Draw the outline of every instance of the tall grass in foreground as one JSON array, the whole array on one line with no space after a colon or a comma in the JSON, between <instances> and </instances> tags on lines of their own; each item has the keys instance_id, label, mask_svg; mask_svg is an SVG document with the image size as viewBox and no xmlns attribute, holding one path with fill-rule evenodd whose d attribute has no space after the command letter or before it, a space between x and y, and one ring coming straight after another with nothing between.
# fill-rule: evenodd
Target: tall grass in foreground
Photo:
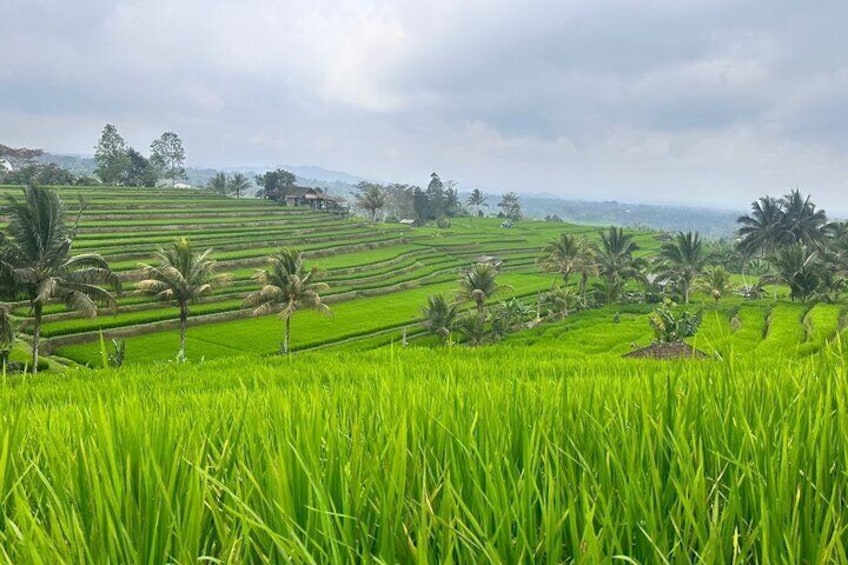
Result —
<instances>
[{"instance_id":1,"label":"tall grass in foreground","mask_svg":"<svg viewBox=\"0 0 848 565\"><path fill-rule=\"evenodd\" d=\"M800 361L712 361L665 364L635 361L571 362L548 355L530 357L524 350L501 347L477 351L395 351L352 356L301 355L292 360L236 360L203 365L76 373L8 381L0 395L0 554L6 562L185 563L216 559L225 562L367 563L608 562L611 558L644 563L847 562L848 549L848 387L843 354L834 350Z\"/></svg>"}]
</instances>

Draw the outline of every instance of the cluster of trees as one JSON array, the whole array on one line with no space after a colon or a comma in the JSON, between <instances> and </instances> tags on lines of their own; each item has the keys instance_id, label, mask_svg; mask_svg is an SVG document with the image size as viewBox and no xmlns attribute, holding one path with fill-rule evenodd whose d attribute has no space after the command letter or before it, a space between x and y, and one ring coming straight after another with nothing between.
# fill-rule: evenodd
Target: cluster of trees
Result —
<instances>
[{"instance_id":1,"label":"cluster of trees","mask_svg":"<svg viewBox=\"0 0 848 565\"><path fill-rule=\"evenodd\" d=\"M778 198L766 195L753 202L751 213L738 218L739 228L736 249L743 268L749 267L759 271L761 275L757 285L779 282L789 286L791 300L815 299L829 301L836 300L846 288L846 266L848 262L848 223L829 221L824 210L817 208L809 196L804 196L796 189Z\"/></svg>"},{"instance_id":2,"label":"cluster of trees","mask_svg":"<svg viewBox=\"0 0 848 565\"><path fill-rule=\"evenodd\" d=\"M655 257L637 257L635 253L639 248L630 235L617 228L611 228L594 244L565 233L544 247L540 265L544 270L561 274L563 286L568 286L570 275L580 274L578 297L583 304L592 304L593 300L586 293L586 282L591 275L601 278L594 287L596 302L612 303L624 298L626 284L632 280L642 287L642 297L657 300L666 294L688 304L693 289L697 288L710 294L716 302L730 291L737 290L745 296L753 298L762 296L765 285L781 283L789 287L789 299L835 301L846 289L848 250L848 224L828 221L825 213L797 189L779 198L764 196L752 204L752 213L738 217L739 229L735 243L706 244L696 232L681 232L666 239ZM757 276L757 281L734 290L729 271Z\"/></svg>"},{"instance_id":3,"label":"cluster of trees","mask_svg":"<svg viewBox=\"0 0 848 565\"><path fill-rule=\"evenodd\" d=\"M490 262L480 262L461 272L458 282L458 291L454 300L449 300L442 294L429 296L426 304L422 309L422 325L426 331L439 337L441 343L451 345L456 341L452 337L457 334L463 343L474 346L501 339L508 334L544 321L558 320L568 315L574 304L570 296L560 286L539 294L534 308L514 297L490 305L491 298L511 290L510 286L497 283L498 266ZM464 309L465 304L471 307Z\"/></svg>"},{"instance_id":4,"label":"cluster of trees","mask_svg":"<svg viewBox=\"0 0 848 565\"><path fill-rule=\"evenodd\" d=\"M753 203L751 214L739 217L738 238L734 244L705 242L696 231L663 236L659 252L653 255L642 255L633 235L616 226L600 233L596 242L565 232L545 243L538 259L539 270L557 275L557 283L549 292L538 295L534 320L557 319L577 309L624 302L661 302L671 300L689 304L693 290L703 291L718 305L721 298L736 290L747 298L763 297L765 284L782 284L788 286L790 299L835 301L848 287L848 224L828 221L825 212L817 208L810 198L795 190L779 198L765 196ZM532 317L534 310L513 300L489 311L484 307L487 299L504 288L494 282L495 268L488 264L479 264L462 274L457 302L451 304L441 295L430 297L423 311L424 327L448 342L452 331L458 331L469 344L480 343L484 336L496 336L518 327ZM757 272L756 283L737 288L732 282L731 272L744 273ZM477 308L465 314L460 313L461 303L472 300ZM699 318L695 314L690 321L696 329Z\"/></svg>"},{"instance_id":5,"label":"cluster of trees","mask_svg":"<svg viewBox=\"0 0 848 565\"><path fill-rule=\"evenodd\" d=\"M45 154L41 149L25 148L15 148L0 144L0 184L26 185L36 183L43 185L88 185L97 183L96 179L84 175L79 176L55 163L45 163L38 160Z\"/></svg>"},{"instance_id":6,"label":"cluster of trees","mask_svg":"<svg viewBox=\"0 0 848 565\"><path fill-rule=\"evenodd\" d=\"M201 251L196 250L189 238L180 238L169 246L160 248L156 255L158 265L140 264L143 277L137 287L140 293L154 296L160 300L176 303L179 309L180 340L177 361L183 361L186 357L186 335L190 304L197 299L229 283L232 278L231 273L217 273L217 263L211 258L212 248ZM251 308L254 316L278 312L284 323L284 332L280 352L286 354L290 352L291 321L294 314L301 309L312 309L329 314L330 310L320 296L330 287L321 281L322 271L316 267L306 267L302 252L294 248L284 248L280 252L270 255L268 268L257 271L253 278L261 288L245 297L244 305Z\"/></svg>"},{"instance_id":7,"label":"cluster of trees","mask_svg":"<svg viewBox=\"0 0 848 565\"><path fill-rule=\"evenodd\" d=\"M355 205L361 209L375 222L383 213L388 213L390 219L414 219L423 222L458 216L464 213L454 181L442 181L438 174L434 172L426 189L413 185L395 183L386 185L364 181L357 184L353 193Z\"/></svg>"},{"instance_id":8,"label":"cluster of trees","mask_svg":"<svg viewBox=\"0 0 848 565\"><path fill-rule=\"evenodd\" d=\"M255 197L272 200L276 202L283 202L290 189L296 186L296 175L284 169L279 168L273 171L268 171L261 175L255 175L255 182L259 187Z\"/></svg>"},{"instance_id":9,"label":"cluster of trees","mask_svg":"<svg viewBox=\"0 0 848 565\"><path fill-rule=\"evenodd\" d=\"M504 302L496 308L489 307L488 302L492 297L512 289L507 285L502 285L497 282L497 267L491 263L477 263L473 266L462 272L458 281L459 289L455 299L451 301L441 294L429 296L426 304L422 311L422 326L429 332L439 337L442 343L453 344L452 333L458 331L465 343L474 346L479 345L492 338L502 335L514 327L515 323L523 323L524 317L523 305L517 301ZM463 312L462 306L468 303L473 307ZM515 307L521 311L514 312Z\"/></svg>"},{"instance_id":10,"label":"cluster of trees","mask_svg":"<svg viewBox=\"0 0 848 565\"><path fill-rule=\"evenodd\" d=\"M364 181L357 184L353 193L355 205L366 213L373 222L380 219L384 213L388 215L388 220L413 219L423 222L470 215L484 216L483 209L489 207L487 195L475 188L463 204L460 200L456 181L442 181L438 174L433 172L426 190L414 185L398 184L383 185ZM498 204L499 216L516 220L522 217L520 197L514 191L504 195Z\"/></svg>"},{"instance_id":11,"label":"cluster of trees","mask_svg":"<svg viewBox=\"0 0 848 565\"><path fill-rule=\"evenodd\" d=\"M244 174L237 172L231 175L222 172L218 172L209 180L206 187L209 191L222 196L234 196L240 199L252 186L250 181Z\"/></svg>"},{"instance_id":12,"label":"cluster of trees","mask_svg":"<svg viewBox=\"0 0 848 565\"><path fill-rule=\"evenodd\" d=\"M31 308L31 370L37 373L41 346L40 338L44 307L55 301L64 302L67 307L92 317L105 308L117 311L116 294L121 293L121 283L104 258L94 253L72 255L71 251L84 205L73 222L69 224L66 208L57 194L43 187L31 185L24 189L22 199L6 194L0 213L9 220L0 242L0 297L4 302L0 307L0 358L5 366L19 327L11 313L10 301L27 300ZM159 249L157 265L139 264L144 279L137 284L137 292L175 303L179 309L180 342L177 359L185 360L186 329L190 303L231 281L229 273L218 273L210 250L196 251L189 238L180 238L170 245ZM306 308L329 312L320 295L328 286L320 281L321 271L315 267L306 268L302 252L288 248L269 257L269 268L257 272L254 278L261 288L246 298L245 303L257 315L278 311L285 322L284 338L281 345L282 352L289 353L291 318L296 311Z\"/></svg>"},{"instance_id":13,"label":"cluster of trees","mask_svg":"<svg viewBox=\"0 0 848 565\"><path fill-rule=\"evenodd\" d=\"M149 157L146 157L134 148L128 145L113 124L106 124L95 148L96 174L103 184L131 186L155 186L160 179L169 179L173 187L177 180L186 178L184 165L185 159L185 152L181 138L175 132L165 132L151 143Z\"/></svg>"}]
</instances>

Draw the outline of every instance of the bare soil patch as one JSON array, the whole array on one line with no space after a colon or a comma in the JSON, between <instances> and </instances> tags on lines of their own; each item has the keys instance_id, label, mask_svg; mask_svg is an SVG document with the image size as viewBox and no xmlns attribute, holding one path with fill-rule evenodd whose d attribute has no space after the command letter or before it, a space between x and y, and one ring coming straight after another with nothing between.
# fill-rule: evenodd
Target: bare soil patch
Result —
<instances>
[{"instance_id":1,"label":"bare soil patch","mask_svg":"<svg viewBox=\"0 0 848 565\"><path fill-rule=\"evenodd\" d=\"M711 357L708 354L689 345L681 341L669 343L655 343L649 346L637 349L626 354L622 357L631 358L675 359L691 358L704 359Z\"/></svg>"}]
</instances>

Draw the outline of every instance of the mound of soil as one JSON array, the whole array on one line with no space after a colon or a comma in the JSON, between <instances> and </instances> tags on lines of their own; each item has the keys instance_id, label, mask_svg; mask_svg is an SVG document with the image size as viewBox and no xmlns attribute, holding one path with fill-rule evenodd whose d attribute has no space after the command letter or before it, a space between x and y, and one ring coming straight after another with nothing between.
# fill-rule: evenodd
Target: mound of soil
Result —
<instances>
[{"instance_id":1,"label":"mound of soil","mask_svg":"<svg viewBox=\"0 0 848 565\"><path fill-rule=\"evenodd\" d=\"M656 343L646 347L637 349L622 356L629 358L677 359L690 358L703 359L711 357L706 353L694 348L681 341L670 343Z\"/></svg>"}]
</instances>

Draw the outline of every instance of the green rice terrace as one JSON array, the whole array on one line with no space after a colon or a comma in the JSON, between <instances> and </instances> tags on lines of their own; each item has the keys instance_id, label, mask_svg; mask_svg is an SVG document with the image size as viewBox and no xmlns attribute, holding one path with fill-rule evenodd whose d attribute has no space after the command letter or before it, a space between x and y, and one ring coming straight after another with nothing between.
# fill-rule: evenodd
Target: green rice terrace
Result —
<instances>
[{"instance_id":1,"label":"green rice terrace","mask_svg":"<svg viewBox=\"0 0 848 565\"><path fill-rule=\"evenodd\" d=\"M57 301L43 305L39 373L4 371L0 398L0 562L25 563L848 563L848 355L844 342L848 316L839 264L846 233L834 225L794 245L762 241L741 230L740 254L714 243L695 273L671 269L675 253L702 247L696 236L524 220L505 228L499 218L455 217L448 228L378 223L253 199L232 199L197 190L69 187L56 190L66 204L69 224L80 214L71 254L100 253L123 284L115 307L86 318ZM182 236L204 249L230 279L189 305L184 364L175 361L180 339L178 306L143 291L157 252ZM320 266L321 296L329 316L303 309L291 315L291 355L280 355L285 323L274 313L253 317L250 302L261 288L254 275L283 247L301 250L307 266ZM20 331L9 360L26 365L33 333L33 306L21 297L9 310ZM497 276L489 294L467 289L469 276ZM684 354L648 356L646 350L685 346ZM668 260L650 276L639 276L659 256ZM780 201L787 217L793 213L791 195ZM4 187L2 191L20 198L20 188ZM619 244L623 252L601 256Z\"/></svg>"}]
</instances>

